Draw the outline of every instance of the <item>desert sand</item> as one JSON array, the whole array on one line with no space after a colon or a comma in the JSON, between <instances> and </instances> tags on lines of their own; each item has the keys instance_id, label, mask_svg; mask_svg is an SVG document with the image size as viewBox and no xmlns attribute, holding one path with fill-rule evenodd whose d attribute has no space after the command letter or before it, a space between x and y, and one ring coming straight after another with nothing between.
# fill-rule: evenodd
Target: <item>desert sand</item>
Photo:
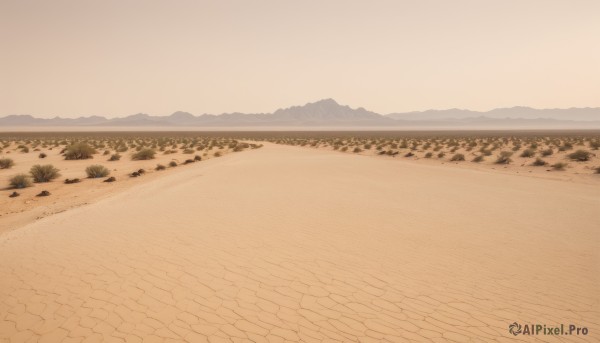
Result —
<instances>
[{"instance_id":1,"label":"desert sand","mask_svg":"<svg viewBox=\"0 0 600 343\"><path fill-rule=\"evenodd\" d=\"M429 164L280 145L267 144L262 148L196 163L130 187L85 206L54 214L0 236L0 342L279 342L428 341L437 342L528 341L543 340L548 337L513 337L508 331L509 323L574 324L589 328L589 336L563 336L553 341L595 341L600 331L600 188L591 184Z\"/></svg>"}]
</instances>

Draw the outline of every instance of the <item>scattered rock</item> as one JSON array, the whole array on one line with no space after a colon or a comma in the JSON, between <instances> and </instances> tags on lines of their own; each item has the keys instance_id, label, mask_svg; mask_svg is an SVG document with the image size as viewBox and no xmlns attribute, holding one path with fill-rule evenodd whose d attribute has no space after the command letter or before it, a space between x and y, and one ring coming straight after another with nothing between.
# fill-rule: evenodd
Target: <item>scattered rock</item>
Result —
<instances>
[{"instance_id":1,"label":"scattered rock","mask_svg":"<svg viewBox=\"0 0 600 343\"><path fill-rule=\"evenodd\" d=\"M136 172L131 173L130 176L133 177L139 177L140 175L140 173L136 171Z\"/></svg>"},{"instance_id":2,"label":"scattered rock","mask_svg":"<svg viewBox=\"0 0 600 343\"><path fill-rule=\"evenodd\" d=\"M112 176L108 178L103 181L104 182L115 182L116 180L116 178Z\"/></svg>"},{"instance_id":3,"label":"scattered rock","mask_svg":"<svg viewBox=\"0 0 600 343\"><path fill-rule=\"evenodd\" d=\"M39 194L35 195L39 197L49 196L50 194L50 192L45 190L41 191Z\"/></svg>"},{"instance_id":4,"label":"scattered rock","mask_svg":"<svg viewBox=\"0 0 600 343\"><path fill-rule=\"evenodd\" d=\"M19 193L15 191L14 191L8 196L11 198L12 198L20 196L20 193Z\"/></svg>"}]
</instances>

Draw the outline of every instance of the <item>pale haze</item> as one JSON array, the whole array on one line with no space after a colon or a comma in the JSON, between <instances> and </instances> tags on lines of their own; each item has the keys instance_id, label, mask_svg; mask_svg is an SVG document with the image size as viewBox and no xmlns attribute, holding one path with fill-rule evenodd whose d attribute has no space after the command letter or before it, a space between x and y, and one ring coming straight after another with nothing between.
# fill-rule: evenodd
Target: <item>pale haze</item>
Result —
<instances>
[{"instance_id":1,"label":"pale haze","mask_svg":"<svg viewBox=\"0 0 600 343\"><path fill-rule=\"evenodd\" d=\"M29 114L41 117L95 115L114 117L141 112L156 115L165 115L181 109L195 114L233 112L259 113L326 98L355 107L361 106L379 113L432 109L461 108L479 110L520 105L541 108L600 107L600 1L293 1L0 1L0 115Z\"/></svg>"}]
</instances>

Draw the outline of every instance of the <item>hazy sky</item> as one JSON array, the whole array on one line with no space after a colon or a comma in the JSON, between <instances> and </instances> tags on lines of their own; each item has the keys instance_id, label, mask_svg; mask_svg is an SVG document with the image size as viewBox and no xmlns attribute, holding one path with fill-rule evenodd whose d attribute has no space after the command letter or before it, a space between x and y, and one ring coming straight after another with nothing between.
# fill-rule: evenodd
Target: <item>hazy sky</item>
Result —
<instances>
[{"instance_id":1,"label":"hazy sky","mask_svg":"<svg viewBox=\"0 0 600 343\"><path fill-rule=\"evenodd\" d=\"M542 108L600 106L600 0L530 0L348 1L306 0L298 1L106 0L91 1L75 0L0 0L0 116L11 114L31 114L43 117L91 115L121 116L141 112L163 116L181 109L195 114L231 112L264 112L330 97L353 107L361 106L380 113L457 107L481 110L507 106L522 105Z\"/></svg>"}]
</instances>

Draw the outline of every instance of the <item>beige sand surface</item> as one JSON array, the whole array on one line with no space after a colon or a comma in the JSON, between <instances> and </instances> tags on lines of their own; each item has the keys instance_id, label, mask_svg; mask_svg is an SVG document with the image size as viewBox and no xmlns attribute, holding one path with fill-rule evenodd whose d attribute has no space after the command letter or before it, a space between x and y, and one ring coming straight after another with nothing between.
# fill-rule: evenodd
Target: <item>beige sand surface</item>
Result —
<instances>
[{"instance_id":1,"label":"beige sand surface","mask_svg":"<svg viewBox=\"0 0 600 343\"><path fill-rule=\"evenodd\" d=\"M129 189L95 203L53 215L0 236L0 342L180 342L391 341L477 342L488 341L597 341L600 334L600 189L595 185L433 165L268 144L264 148L202 162ZM589 328L587 337L565 336L560 338L511 336L506 328L512 323L575 324Z\"/></svg>"}]
</instances>

